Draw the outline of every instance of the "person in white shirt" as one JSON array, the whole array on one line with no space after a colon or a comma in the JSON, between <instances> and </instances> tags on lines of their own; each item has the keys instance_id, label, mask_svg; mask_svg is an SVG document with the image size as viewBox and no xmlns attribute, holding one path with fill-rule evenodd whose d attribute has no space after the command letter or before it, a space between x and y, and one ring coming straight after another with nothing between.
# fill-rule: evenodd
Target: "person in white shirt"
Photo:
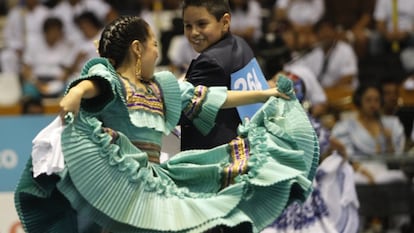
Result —
<instances>
[{"instance_id":1,"label":"person in white shirt","mask_svg":"<svg viewBox=\"0 0 414 233\"><path fill-rule=\"evenodd\" d=\"M292 65L290 66L288 65L284 67L284 70L288 72L292 75L296 76L302 80L306 89L305 93L303 97L303 103L304 107L306 107L309 112L313 117L317 118L326 113L327 103L327 97L322 87L316 78L315 74L307 67L303 65Z\"/></svg>"},{"instance_id":2,"label":"person in white shirt","mask_svg":"<svg viewBox=\"0 0 414 233\"><path fill-rule=\"evenodd\" d=\"M40 0L27 0L13 7L12 7L6 17L6 22L3 31L4 44L5 44L1 54L1 64L2 72L9 72L18 74L21 68L22 56L24 49L37 41L42 35L42 26L44 21L48 16L49 12L48 8L41 4Z\"/></svg>"},{"instance_id":3,"label":"person in white shirt","mask_svg":"<svg viewBox=\"0 0 414 233\"><path fill-rule=\"evenodd\" d=\"M283 21L292 25L295 32L301 35L301 43L299 46L302 48L306 48L310 47L314 44L315 40L313 26L323 17L325 10L324 0L278 0L275 4L274 14L275 16L275 20L283 25Z\"/></svg>"},{"instance_id":4,"label":"person in white shirt","mask_svg":"<svg viewBox=\"0 0 414 233\"><path fill-rule=\"evenodd\" d=\"M231 18L232 18L230 27L231 27L231 32L242 37L248 42L252 45L258 42L262 35L262 22L261 9L260 5L257 1L245 0L230 0L229 2L231 10Z\"/></svg>"},{"instance_id":5,"label":"person in white shirt","mask_svg":"<svg viewBox=\"0 0 414 233\"><path fill-rule=\"evenodd\" d=\"M96 41L98 41L100 37L101 32L103 28L103 23L92 11L86 11L76 16L75 21L76 25L80 30L82 34L81 40L73 46L73 48L68 55L64 65L67 70L69 76L68 81L76 77L81 73L82 65L90 59L98 56L96 45Z\"/></svg>"},{"instance_id":6,"label":"person in white shirt","mask_svg":"<svg viewBox=\"0 0 414 233\"><path fill-rule=\"evenodd\" d=\"M376 32L372 34L370 44L370 54L376 56L388 52L399 52L405 48L414 46L414 1L410 0L395 0L397 11L393 11L394 7L393 0L377 0L374 11L374 18L376 25Z\"/></svg>"},{"instance_id":7,"label":"person in white shirt","mask_svg":"<svg viewBox=\"0 0 414 233\"><path fill-rule=\"evenodd\" d=\"M338 87L348 87L355 88L358 84L358 59L351 45L346 42L338 40L337 39L336 31L332 23L328 21L320 21L316 28L318 39L318 46L309 53L294 62L297 64L302 64L311 69L324 89Z\"/></svg>"},{"instance_id":8,"label":"person in white shirt","mask_svg":"<svg viewBox=\"0 0 414 233\"><path fill-rule=\"evenodd\" d=\"M306 26L311 25L315 25L322 17L324 13L325 9L323 0L278 0L275 4L276 9L278 14L280 15L276 17L286 17L293 25Z\"/></svg>"},{"instance_id":9,"label":"person in white shirt","mask_svg":"<svg viewBox=\"0 0 414 233\"><path fill-rule=\"evenodd\" d=\"M68 54L71 49L69 42L65 40L63 28L63 22L59 19L55 17L50 17L45 20L43 28L43 37L39 38L35 45L28 46L23 55L23 64L22 73L24 84L24 90L34 90L32 89L27 89L31 84L35 87L39 93L40 97L58 97L62 95L64 90L67 74L63 66ZM26 91L25 95L36 97L36 93L29 93Z\"/></svg>"},{"instance_id":10,"label":"person in white shirt","mask_svg":"<svg viewBox=\"0 0 414 233\"><path fill-rule=\"evenodd\" d=\"M64 23L65 33L70 41L75 44L83 40L82 33L78 27L75 22L75 17L82 13L86 11L90 11L94 13L101 21L106 22L112 21L113 19L117 17L117 14L111 6L102 0L61 0L52 10L52 14L57 17L61 18Z\"/></svg>"},{"instance_id":11,"label":"person in white shirt","mask_svg":"<svg viewBox=\"0 0 414 233\"><path fill-rule=\"evenodd\" d=\"M196 58L197 57L199 53L198 53L193 49L188 40L184 35L179 35L181 36L175 36L171 41L171 43L169 47L167 55L170 62L170 65L175 74L179 77L183 76L186 72L192 60Z\"/></svg>"}]
</instances>

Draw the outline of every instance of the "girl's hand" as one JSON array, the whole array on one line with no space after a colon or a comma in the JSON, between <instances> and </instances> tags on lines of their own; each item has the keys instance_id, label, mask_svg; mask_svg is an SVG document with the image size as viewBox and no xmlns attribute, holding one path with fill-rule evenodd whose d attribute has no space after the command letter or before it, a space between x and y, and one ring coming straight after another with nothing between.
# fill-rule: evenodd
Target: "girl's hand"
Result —
<instances>
[{"instance_id":1,"label":"girl's hand","mask_svg":"<svg viewBox=\"0 0 414 233\"><path fill-rule=\"evenodd\" d=\"M82 98L88 99L96 96L99 95L100 91L99 87L94 81L88 80L84 80L80 82L76 85L77 86L72 87L69 91L62 99L59 104L59 105L61 109L61 117L63 121L67 113L71 112L75 117L79 112Z\"/></svg>"},{"instance_id":2,"label":"girl's hand","mask_svg":"<svg viewBox=\"0 0 414 233\"><path fill-rule=\"evenodd\" d=\"M60 118L61 116L62 121L64 121L64 117L65 117L67 113L71 112L76 116L79 112L81 101L83 94L83 92L74 87L75 88L70 89L68 93L61 100L59 104L61 111Z\"/></svg>"},{"instance_id":3,"label":"girl's hand","mask_svg":"<svg viewBox=\"0 0 414 233\"><path fill-rule=\"evenodd\" d=\"M291 98L287 95L278 91L277 87L273 88L271 88L264 90L263 90L266 94L264 95L269 96L280 97L284 99L289 99Z\"/></svg>"}]
</instances>

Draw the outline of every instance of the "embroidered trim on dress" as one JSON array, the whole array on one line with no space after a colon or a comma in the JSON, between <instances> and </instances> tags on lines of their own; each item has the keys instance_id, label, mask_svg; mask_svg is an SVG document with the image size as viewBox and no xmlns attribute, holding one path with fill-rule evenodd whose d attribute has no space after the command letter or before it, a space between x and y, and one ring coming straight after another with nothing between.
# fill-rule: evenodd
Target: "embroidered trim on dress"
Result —
<instances>
[{"instance_id":1,"label":"embroidered trim on dress","mask_svg":"<svg viewBox=\"0 0 414 233\"><path fill-rule=\"evenodd\" d=\"M164 116L164 107L161 98L160 94L161 92L158 85L152 85L152 81L148 86L151 90L151 93L142 92L136 91L128 81L121 79L125 86L126 92L127 105L128 109L133 110L143 110L157 115Z\"/></svg>"},{"instance_id":2,"label":"embroidered trim on dress","mask_svg":"<svg viewBox=\"0 0 414 233\"><path fill-rule=\"evenodd\" d=\"M161 148L159 145L151 143L144 142L140 142L134 141L136 142L132 142L137 148L147 153L148 156L148 160L151 162L159 164L160 162L160 154Z\"/></svg>"},{"instance_id":3,"label":"embroidered trim on dress","mask_svg":"<svg viewBox=\"0 0 414 233\"><path fill-rule=\"evenodd\" d=\"M246 173L247 167L247 161L249 157L249 143L247 139L242 139L244 138L237 137L237 138L233 140L229 143L230 149L230 154L232 158L232 163L224 169L224 187L225 187L233 183L234 183L234 179L237 175Z\"/></svg>"},{"instance_id":4,"label":"embroidered trim on dress","mask_svg":"<svg viewBox=\"0 0 414 233\"><path fill-rule=\"evenodd\" d=\"M198 86L194 88L194 95L190 102L185 108L183 111L184 115L186 115L189 119L193 119L198 113L207 95L208 88L205 86Z\"/></svg>"}]
</instances>

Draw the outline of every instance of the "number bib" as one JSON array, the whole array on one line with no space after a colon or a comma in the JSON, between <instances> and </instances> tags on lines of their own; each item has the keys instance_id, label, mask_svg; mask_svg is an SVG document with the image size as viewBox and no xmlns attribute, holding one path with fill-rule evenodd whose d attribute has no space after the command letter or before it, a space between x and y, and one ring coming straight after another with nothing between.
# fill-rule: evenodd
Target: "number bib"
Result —
<instances>
[{"instance_id":1,"label":"number bib","mask_svg":"<svg viewBox=\"0 0 414 233\"><path fill-rule=\"evenodd\" d=\"M246 66L239 70L231 74L231 90L261 90L268 89L268 85L263 73L256 59L257 58L253 58ZM250 119L263 104L261 103L255 103L257 104L245 105L237 107L238 112L241 120L247 119L246 118Z\"/></svg>"}]
</instances>

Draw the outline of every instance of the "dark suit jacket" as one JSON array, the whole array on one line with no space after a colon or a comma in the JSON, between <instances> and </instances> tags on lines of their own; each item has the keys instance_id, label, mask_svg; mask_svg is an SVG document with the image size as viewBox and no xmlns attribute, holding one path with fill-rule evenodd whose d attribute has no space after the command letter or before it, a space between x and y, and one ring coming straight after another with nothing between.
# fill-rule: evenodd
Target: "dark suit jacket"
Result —
<instances>
[{"instance_id":1,"label":"dark suit jacket","mask_svg":"<svg viewBox=\"0 0 414 233\"><path fill-rule=\"evenodd\" d=\"M230 90L231 74L239 70L249 63L254 56L253 51L243 39L229 33L219 41L203 52L191 63L186 75L186 79L195 86L199 85L210 86L225 86ZM203 136L194 126L189 120L183 117L181 121L181 150L196 149L207 149L230 142L233 139L237 136L237 127L241 122L237 110L234 108L230 109L220 110L216 119L216 126L212 129L208 135Z\"/></svg>"}]
</instances>

